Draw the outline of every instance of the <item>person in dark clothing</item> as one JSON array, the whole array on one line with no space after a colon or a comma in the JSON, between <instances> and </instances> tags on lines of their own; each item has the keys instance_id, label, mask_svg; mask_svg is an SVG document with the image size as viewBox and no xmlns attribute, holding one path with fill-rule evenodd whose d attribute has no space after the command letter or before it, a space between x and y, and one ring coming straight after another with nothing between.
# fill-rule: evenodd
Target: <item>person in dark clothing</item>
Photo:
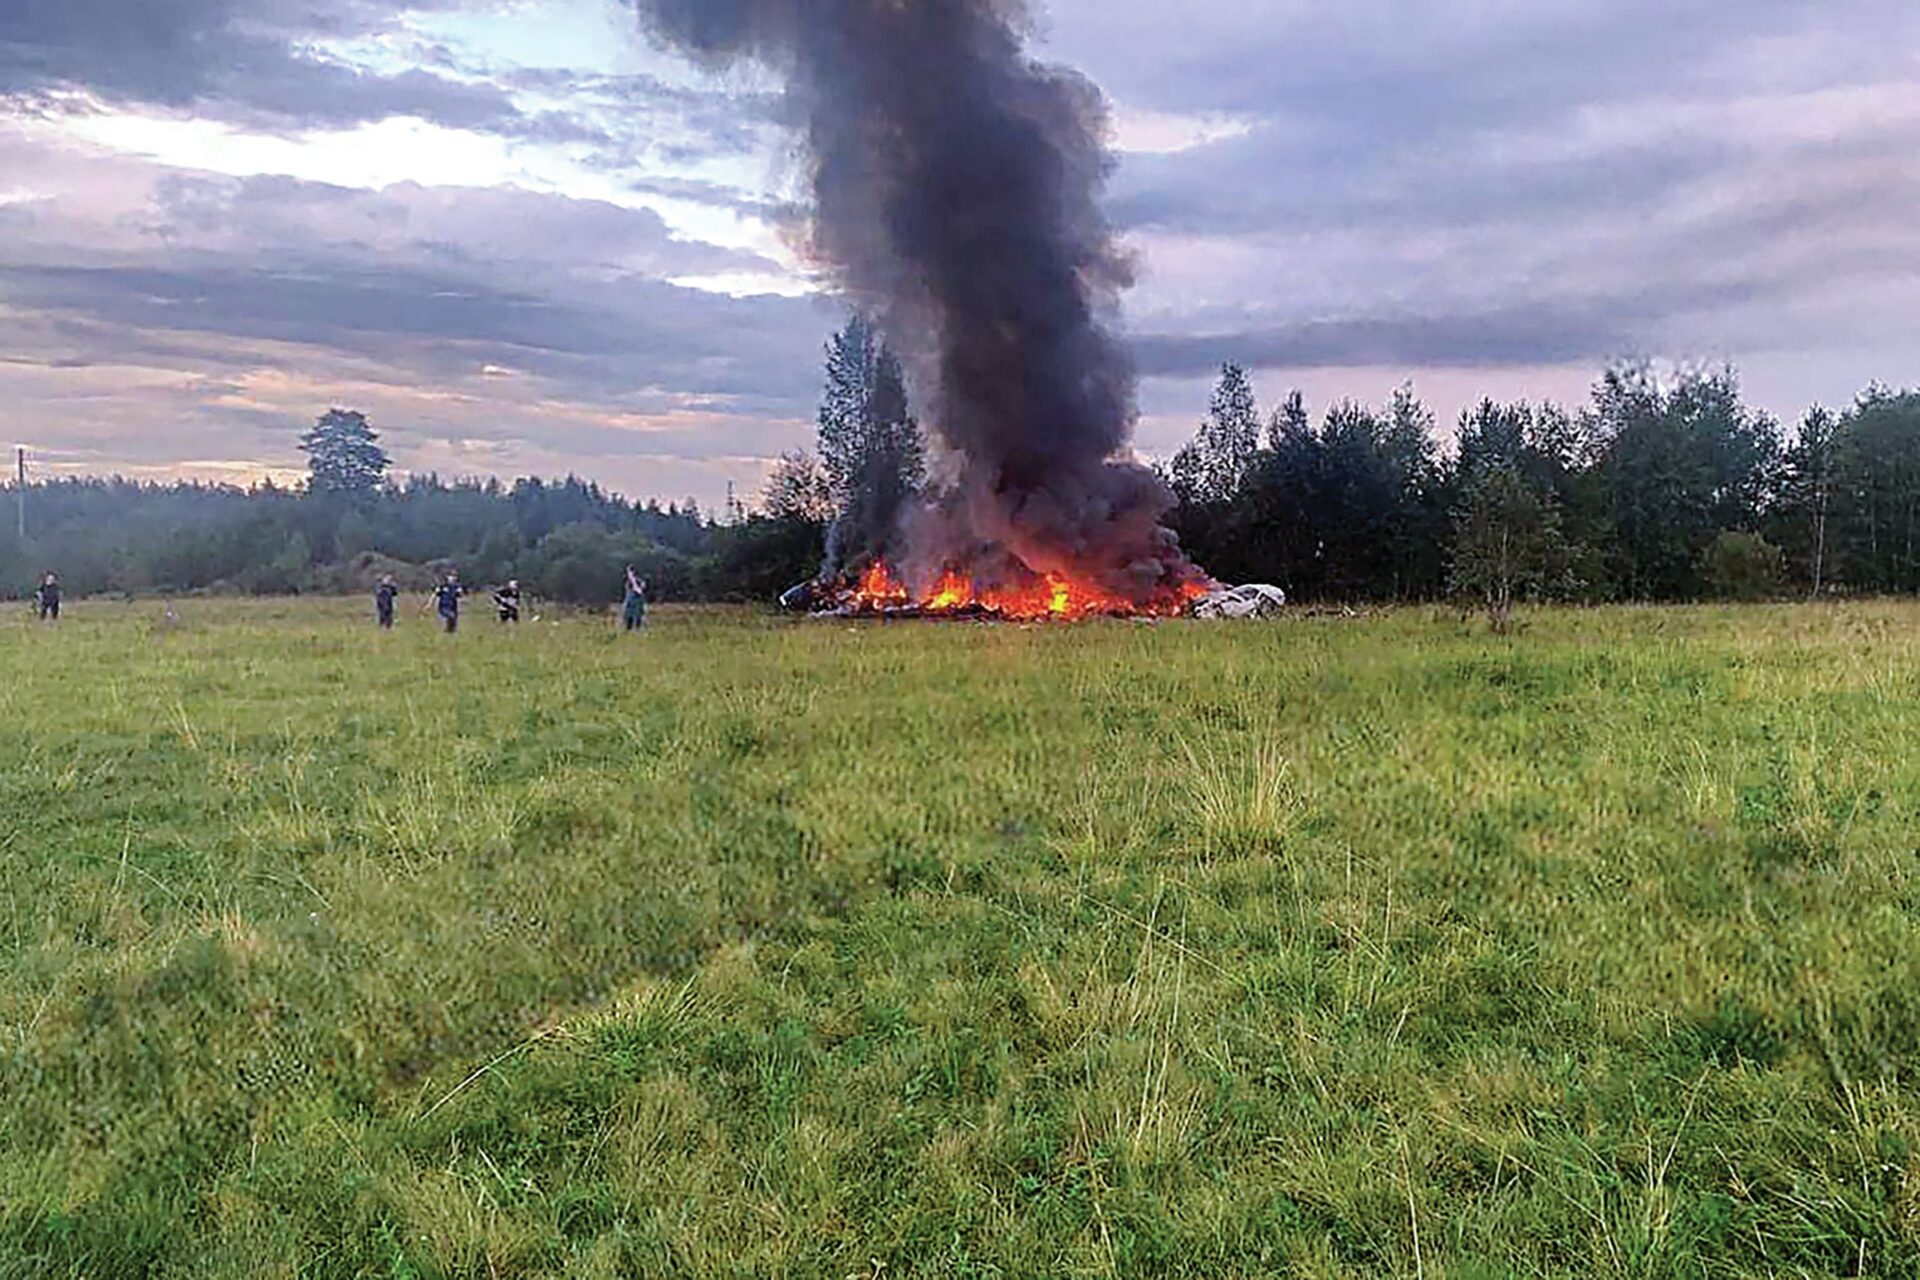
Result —
<instances>
[{"instance_id":1,"label":"person in dark clothing","mask_svg":"<svg viewBox=\"0 0 1920 1280\"><path fill-rule=\"evenodd\" d=\"M509 580L505 586L495 590L493 596L500 622L506 624L518 623L520 619L521 590L516 580Z\"/></svg>"},{"instance_id":2,"label":"person in dark clothing","mask_svg":"<svg viewBox=\"0 0 1920 1280\"><path fill-rule=\"evenodd\" d=\"M43 621L58 621L60 613L61 599L61 587L56 573L48 571L43 576L36 593L37 610L39 619Z\"/></svg>"},{"instance_id":3,"label":"person in dark clothing","mask_svg":"<svg viewBox=\"0 0 1920 1280\"><path fill-rule=\"evenodd\" d=\"M375 589L374 594L377 622L380 629L390 630L394 627L395 617L395 606L399 591L392 575L383 575Z\"/></svg>"},{"instance_id":4,"label":"person in dark clothing","mask_svg":"<svg viewBox=\"0 0 1920 1280\"><path fill-rule=\"evenodd\" d=\"M447 634L456 633L458 626L460 602L463 590L458 580L457 572L451 572L435 589L433 599Z\"/></svg>"},{"instance_id":5,"label":"person in dark clothing","mask_svg":"<svg viewBox=\"0 0 1920 1280\"><path fill-rule=\"evenodd\" d=\"M623 624L625 630L630 631L646 626L646 584L630 565L626 569L626 581L623 605Z\"/></svg>"}]
</instances>

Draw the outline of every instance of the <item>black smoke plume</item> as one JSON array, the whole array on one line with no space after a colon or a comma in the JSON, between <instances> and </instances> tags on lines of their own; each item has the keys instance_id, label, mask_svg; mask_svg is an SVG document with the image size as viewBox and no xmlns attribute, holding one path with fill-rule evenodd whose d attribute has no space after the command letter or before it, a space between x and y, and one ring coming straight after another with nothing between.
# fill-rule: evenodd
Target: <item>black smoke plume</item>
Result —
<instances>
[{"instance_id":1,"label":"black smoke plume","mask_svg":"<svg viewBox=\"0 0 1920 1280\"><path fill-rule=\"evenodd\" d=\"M1160 523L1173 498L1152 471L1118 458L1136 419L1134 371L1110 326L1131 271L1096 200L1109 168L1104 97L1073 71L1037 64L1024 50L1025 11L1011 0L638 0L644 25L657 36L711 65L752 58L785 77L789 107L805 134L814 202L813 247L855 306L870 313L915 369L931 426L952 457L948 488L907 523L901 560L910 578L925 579L954 563L984 580L1040 572L1069 574L1146 605L1201 578Z\"/></svg>"}]
</instances>

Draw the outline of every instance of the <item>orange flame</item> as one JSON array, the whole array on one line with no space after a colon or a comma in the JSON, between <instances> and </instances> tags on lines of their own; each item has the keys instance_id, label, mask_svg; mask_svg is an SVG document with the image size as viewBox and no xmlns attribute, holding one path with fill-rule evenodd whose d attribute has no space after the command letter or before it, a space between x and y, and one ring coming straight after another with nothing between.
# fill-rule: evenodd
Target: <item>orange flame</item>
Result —
<instances>
[{"instance_id":1,"label":"orange flame","mask_svg":"<svg viewBox=\"0 0 1920 1280\"><path fill-rule=\"evenodd\" d=\"M880 613L903 611L939 616L969 615L1014 620L1081 619L1099 616L1173 616L1183 613L1192 600L1205 592L1204 584L1190 583L1169 590L1163 597L1145 604L1104 590L1098 586L1056 573L1038 576L1029 584L1017 587L980 587L967 573L948 568L927 592L917 597L883 560L872 563L842 600L842 607L857 612Z\"/></svg>"},{"instance_id":2,"label":"orange flame","mask_svg":"<svg viewBox=\"0 0 1920 1280\"><path fill-rule=\"evenodd\" d=\"M884 561L876 560L869 566L852 592L852 603L863 609L878 609L902 607L911 603L911 593L893 574L890 567Z\"/></svg>"},{"instance_id":3,"label":"orange flame","mask_svg":"<svg viewBox=\"0 0 1920 1280\"><path fill-rule=\"evenodd\" d=\"M925 607L930 611L952 611L965 607L974 596L971 581L950 570L944 573L925 603Z\"/></svg>"}]
</instances>

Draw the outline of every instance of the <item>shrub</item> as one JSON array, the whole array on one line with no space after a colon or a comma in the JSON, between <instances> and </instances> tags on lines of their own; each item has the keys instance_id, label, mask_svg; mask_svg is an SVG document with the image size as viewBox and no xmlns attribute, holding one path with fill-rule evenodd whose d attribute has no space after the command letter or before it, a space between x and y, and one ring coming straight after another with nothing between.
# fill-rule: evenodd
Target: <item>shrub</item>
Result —
<instances>
[{"instance_id":1,"label":"shrub","mask_svg":"<svg viewBox=\"0 0 1920 1280\"><path fill-rule=\"evenodd\" d=\"M1785 560L1782 551L1758 534L1724 530L1708 546L1702 557L1702 575L1708 591L1716 599L1749 601L1769 598L1777 594L1785 577Z\"/></svg>"}]
</instances>

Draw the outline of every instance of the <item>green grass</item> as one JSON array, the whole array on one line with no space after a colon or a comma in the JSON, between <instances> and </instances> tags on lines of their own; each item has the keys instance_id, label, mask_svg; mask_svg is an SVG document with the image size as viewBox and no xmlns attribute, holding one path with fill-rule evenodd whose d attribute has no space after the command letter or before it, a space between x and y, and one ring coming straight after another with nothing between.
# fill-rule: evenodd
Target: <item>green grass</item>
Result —
<instances>
[{"instance_id":1,"label":"green grass","mask_svg":"<svg viewBox=\"0 0 1920 1280\"><path fill-rule=\"evenodd\" d=\"M1811 1276L1920 1273L1920 605L1540 612L1507 640L1441 611L1247 625L849 626L668 610L639 638L584 619L503 634L479 616L451 643L416 615L382 637L354 603L186 604L181 609L78 604L57 631L0 619L0 1276L860 1276Z\"/></svg>"}]
</instances>

